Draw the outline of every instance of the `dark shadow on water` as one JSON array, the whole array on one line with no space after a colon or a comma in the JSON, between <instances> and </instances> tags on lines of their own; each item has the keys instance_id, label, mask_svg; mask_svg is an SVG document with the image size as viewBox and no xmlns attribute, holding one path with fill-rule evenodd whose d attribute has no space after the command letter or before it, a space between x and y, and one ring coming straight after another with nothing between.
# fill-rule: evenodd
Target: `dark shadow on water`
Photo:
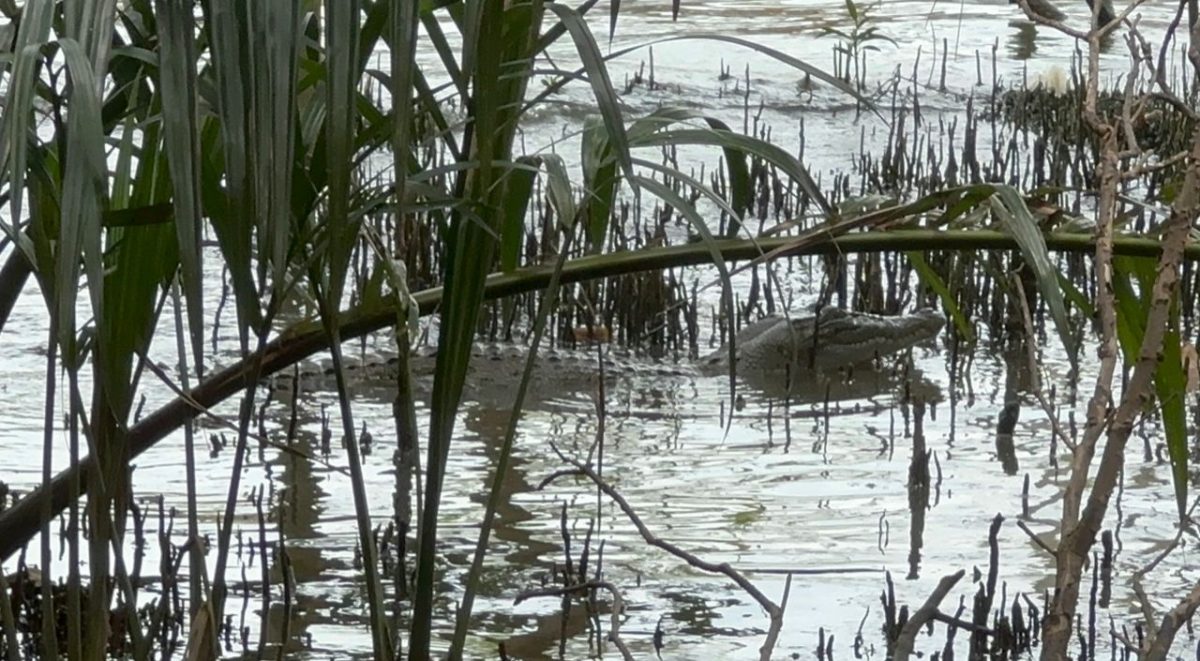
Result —
<instances>
[{"instance_id":1,"label":"dark shadow on water","mask_svg":"<svg viewBox=\"0 0 1200 661\"><path fill-rule=\"evenodd\" d=\"M924 543L924 533L930 494L930 464L932 453L927 447L924 429L924 421L926 408L924 401L916 400L914 408L914 423L912 437L912 448L907 485L910 516L910 547L908 559L909 567L908 580L917 580L920 576L921 549Z\"/></svg>"},{"instance_id":2,"label":"dark shadow on water","mask_svg":"<svg viewBox=\"0 0 1200 661\"><path fill-rule=\"evenodd\" d=\"M1011 21L1009 26L1013 28L1007 40L1009 56L1014 60L1023 61L1033 58L1037 52L1037 46L1038 26L1026 20Z\"/></svg>"},{"instance_id":3,"label":"dark shadow on water","mask_svg":"<svg viewBox=\"0 0 1200 661\"><path fill-rule=\"evenodd\" d=\"M772 399L804 404L872 399L880 396L891 395L908 400L917 399L927 402L941 401L942 395L939 386L917 370L905 370L897 368L878 368L867 365L833 373L808 372L792 376L783 371L739 374L739 382L749 388L749 396L764 399Z\"/></svg>"}]
</instances>

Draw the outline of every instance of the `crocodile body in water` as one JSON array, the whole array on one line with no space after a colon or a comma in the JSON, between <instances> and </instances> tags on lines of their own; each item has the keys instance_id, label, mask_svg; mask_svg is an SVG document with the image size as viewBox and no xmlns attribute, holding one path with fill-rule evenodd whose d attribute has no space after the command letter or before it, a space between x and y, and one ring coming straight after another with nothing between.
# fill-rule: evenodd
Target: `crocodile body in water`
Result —
<instances>
[{"instance_id":1,"label":"crocodile body in water","mask_svg":"<svg viewBox=\"0 0 1200 661\"><path fill-rule=\"evenodd\" d=\"M904 315L888 316L826 308L797 317L770 316L745 327L736 335L736 370L743 383L771 390L788 376L793 384L815 381L817 375L836 373L844 368L872 363L875 359L909 349L938 335L945 322L940 312L927 309ZM729 347L725 346L695 361L669 362L638 356L616 356L613 350L539 351L531 390L533 400L594 391L603 354L606 375L611 379L642 379L645 385L665 384L665 380L729 375ZM477 396L480 392L493 391L491 398L504 399L513 393L523 371L528 348L518 345L476 345L467 382L467 396ZM378 357L347 361L348 381L355 394L394 390L398 360L394 357ZM302 391L333 390L332 369L324 366L277 374L272 383L277 390L290 390L298 383ZM427 391L436 356L432 351L414 352L410 364L418 391Z\"/></svg>"}]
</instances>

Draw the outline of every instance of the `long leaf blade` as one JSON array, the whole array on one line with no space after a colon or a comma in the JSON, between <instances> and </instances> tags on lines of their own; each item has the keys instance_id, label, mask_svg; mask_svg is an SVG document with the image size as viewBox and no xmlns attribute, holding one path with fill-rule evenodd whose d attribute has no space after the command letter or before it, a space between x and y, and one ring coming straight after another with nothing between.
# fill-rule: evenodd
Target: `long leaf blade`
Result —
<instances>
[{"instance_id":1,"label":"long leaf blade","mask_svg":"<svg viewBox=\"0 0 1200 661\"><path fill-rule=\"evenodd\" d=\"M1038 287L1063 344L1073 365L1077 362L1077 351L1073 340L1062 291L1058 283L1058 272L1051 260L1043 234L1025 202L1017 191L1009 186L995 185L996 194L991 200L992 206L1001 220L1004 228L1018 244L1027 265L1033 270Z\"/></svg>"},{"instance_id":2,"label":"long leaf blade","mask_svg":"<svg viewBox=\"0 0 1200 661\"><path fill-rule=\"evenodd\" d=\"M204 317L200 202L198 105L193 3L179 0L156 0L160 16L160 79L163 90L161 97L165 150L171 173L176 234L183 289L187 302L188 324L193 361L198 377L203 377Z\"/></svg>"},{"instance_id":3,"label":"long leaf blade","mask_svg":"<svg viewBox=\"0 0 1200 661\"><path fill-rule=\"evenodd\" d=\"M632 178L633 172L629 144L618 98L608 73L604 58L587 24L577 10L558 3L551 3L547 6L555 12L566 27L574 42L592 87L595 99L608 132L614 155L626 178Z\"/></svg>"}]
</instances>

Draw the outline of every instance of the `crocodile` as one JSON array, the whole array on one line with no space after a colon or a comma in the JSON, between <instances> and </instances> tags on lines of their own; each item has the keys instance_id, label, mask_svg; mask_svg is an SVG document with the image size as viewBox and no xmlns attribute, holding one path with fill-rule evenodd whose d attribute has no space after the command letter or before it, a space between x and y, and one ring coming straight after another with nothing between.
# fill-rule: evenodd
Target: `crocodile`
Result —
<instances>
[{"instance_id":1,"label":"crocodile","mask_svg":"<svg viewBox=\"0 0 1200 661\"><path fill-rule=\"evenodd\" d=\"M835 370L860 364L907 349L936 336L945 324L942 315L934 309L923 309L907 315L886 316L826 307L802 317L769 316L744 328L736 335L736 361L739 372L748 369L755 372L786 371L797 373ZM706 373L727 371L730 353L727 345L700 360L699 368Z\"/></svg>"},{"instance_id":2,"label":"crocodile","mask_svg":"<svg viewBox=\"0 0 1200 661\"><path fill-rule=\"evenodd\" d=\"M768 384L778 384L783 376L792 384L820 374L832 374L844 369L873 363L875 359L901 352L937 336L945 322L942 313L928 308L908 314L887 316L824 307L800 316L771 315L746 326L736 334L735 350L736 372L742 381L766 389ZM711 377L730 374L728 344L694 361L673 362L627 355L609 348L539 351L533 384L535 399L588 390L594 390L602 356L605 374L613 379L644 377L644 383L661 385L668 379ZM467 385L469 393L493 387L504 398L511 394L523 371L527 347L513 344L475 345ZM389 389L394 392L398 359L377 356L347 361L348 381L355 393ZM332 368L319 365L275 376L271 384L275 389L287 391L299 384L301 391L332 390ZM409 366L419 390L426 390L436 359L435 351L427 349L413 353Z\"/></svg>"}]
</instances>

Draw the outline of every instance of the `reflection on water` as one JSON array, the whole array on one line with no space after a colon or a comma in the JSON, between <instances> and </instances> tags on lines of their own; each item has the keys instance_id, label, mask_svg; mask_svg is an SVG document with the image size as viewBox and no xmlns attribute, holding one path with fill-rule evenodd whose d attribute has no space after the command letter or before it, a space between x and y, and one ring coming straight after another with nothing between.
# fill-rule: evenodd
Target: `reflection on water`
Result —
<instances>
[{"instance_id":1,"label":"reflection on water","mask_svg":"<svg viewBox=\"0 0 1200 661\"><path fill-rule=\"evenodd\" d=\"M1008 40L1009 54L1013 60L1022 61L1031 59L1037 52L1037 39L1039 32L1037 26L1031 22L1026 20L1012 22L1012 31Z\"/></svg>"}]
</instances>

